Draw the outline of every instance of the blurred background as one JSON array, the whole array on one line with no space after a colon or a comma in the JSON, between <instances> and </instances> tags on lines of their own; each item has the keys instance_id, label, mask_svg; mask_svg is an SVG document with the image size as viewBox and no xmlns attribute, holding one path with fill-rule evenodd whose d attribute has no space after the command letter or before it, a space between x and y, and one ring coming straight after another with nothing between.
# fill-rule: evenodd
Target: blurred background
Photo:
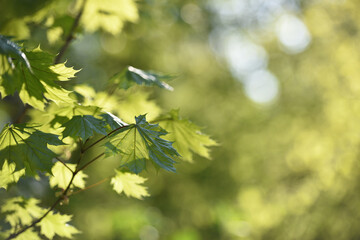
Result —
<instances>
[{"instance_id":1,"label":"blurred background","mask_svg":"<svg viewBox=\"0 0 360 240\"><path fill-rule=\"evenodd\" d=\"M177 174L162 171L145 173L150 196L142 201L117 195L107 183L73 196L69 205L62 207L63 212L74 213L73 224L83 232L74 239L134 239L149 240L168 239L172 240L291 239L360 239L360 167L359 163L360 127L360 31L360 2L353 0L145 0L136 2L137 14L130 16L120 32L100 31L85 28L85 33L79 33L64 57L69 65L79 69L77 83L86 83L98 90L103 90L108 78L128 65L147 70L153 70L179 76L170 83L175 89L174 93L152 88L145 90L150 99L149 112L158 113L157 105L166 110L179 108L181 115L204 127L203 130L220 144L211 150L212 161L196 156L193 163L182 162L177 165ZM53 1L0 0L0 6L7 4L8 11L0 14L0 33L31 39L26 45L35 47L40 43L42 48L55 54L64 42L56 37L64 33L57 26L70 26L73 18L65 17L47 25L39 20L23 26L21 20ZM17 191L26 196L35 191L37 196L51 200L54 196L45 189L49 186L42 182L33 182L29 188L19 186ZM101 179L102 165L89 167L87 173L95 177L88 180L88 185ZM3 123L11 114L11 110L3 104L1 115ZM126 5L131 0L112 0ZM56 11L72 12L66 6Z\"/></svg>"}]
</instances>

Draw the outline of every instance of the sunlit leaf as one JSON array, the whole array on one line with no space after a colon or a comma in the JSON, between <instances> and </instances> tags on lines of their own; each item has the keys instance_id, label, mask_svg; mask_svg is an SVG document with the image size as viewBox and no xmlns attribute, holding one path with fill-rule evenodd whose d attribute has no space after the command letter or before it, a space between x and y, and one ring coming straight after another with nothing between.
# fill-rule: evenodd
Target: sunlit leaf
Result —
<instances>
[{"instance_id":1,"label":"sunlit leaf","mask_svg":"<svg viewBox=\"0 0 360 240\"><path fill-rule=\"evenodd\" d=\"M11 38L1 35L0 36L0 54L2 54L8 57L8 61L11 66L13 64L11 58L11 57L20 59L26 66L31 72L31 67L29 62L24 52L22 52L20 46L19 46L14 42L9 39Z\"/></svg>"},{"instance_id":2,"label":"sunlit leaf","mask_svg":"<svg viewBox=\"0 0 360 240\"><path fill-rule=\"evenodd\" d=\"M210 158L209 151L208 147L217 145L217 143L208 136L204 134L200 131L200 127L197 126L193 123L186 119L180 119L178 110L173 110L166 114L161 116L154 122L159 122L160 126L167 130L169 133L164 138L170 141L174 141L174 146L178 151L184 160L192 161L193 157L193 153L199 154L201 156L208 158Z\"/></svg>"},{"instance_id":3,"label":"sunlit leaf","mask_svg":"<svg viewBox=\"0 0 360 240\"><path fill-rule=\"evenodd\" d=\"M61 237L72 238L72 234L76 234L81 232L74 227L68 224L71 220L72 216L70 215L62 215L58 213L56 213L50 212L38 225L40 226L40 230L41 234L45 235L47 238L52 239L55 235L59 235Z\"/></svg>"},{"instance_id":4,"label":"sunlit leaf","mask_svg":"<svg viewBox=\"0 0 360 240\"><path fill-rule=\"evenodd\" d=\"M50 175L50 186L53 187L57 186L60 188L65 189L68 185L71 179L73 174L72 173L68 168L61 163L60 162L56 162L52 169L51 168L52 175ZM88 176L81 171L77 173L77 174L73 180L72 185L73 187L84 188L85 186L85 179ZM74 172L76 168L76 164L65 163Z\"/></svg>"},{"instance_id":5,"label":"sunlit leaf","mask_svg":"<svg viewBox=\"0 0 360 240\"><path fill-rule=\"evenodd\" d=\"M111 179L111 184L113 185L113 189L120 195L123 191L124 192L126 196L141 199L144 197L149 196L149 195L146 188L140 184L143 184L146 180L146 179L135 174L125 172L125 173L115 170L116 172L116 176Z\"/></svg>"},{"instance_id":6,"label":"sunlit leaf","mask_svg":"<svg viewBox=\"0 0 360 240\"><path fill-rule=\"evenodd\" d=\"M22 169L18 171L15 171L15 167L16 167L15 163L10 163L9 165L7 160L6 159L0 171L0 188L5 188L6 190L9 184L18 182L19 178L25 174L25 169Z\"/></svg>"}]
</instances>

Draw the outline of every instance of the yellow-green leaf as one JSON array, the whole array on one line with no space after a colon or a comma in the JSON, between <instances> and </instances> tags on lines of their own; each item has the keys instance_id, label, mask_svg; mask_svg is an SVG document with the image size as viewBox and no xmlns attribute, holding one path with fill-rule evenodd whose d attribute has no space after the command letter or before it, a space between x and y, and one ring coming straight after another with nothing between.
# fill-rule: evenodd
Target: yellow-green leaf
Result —
<instances>
[{"instance_id":1,"label":"yellow-green leaf","mask_svg":"<svg viewBox=\"0 0 360 240\"><path fill-rule=\"evenodd\" d=\"M72 177L72 172L61 163L60 162L56 162L54 166L53 166L51 170L52 174L50 177L50 186L53 187L57 186L60 188L65 189L69 183ZM72 183L73 188L74 187L83 188L85 187L85 180L88 176L81 171L75 176L75 177ZM76 168L76 164L72 164L66 163L67 166L74 172Z\"/></svg>"},{"instance_id":2,"label":"yellow-green leaf","mask_svg":"<svg viewBox=\"0 0 360 240\"><path fill-rule=\"evenodd\" d=\"M25 169L22 169L18 171L15 171L15 167L16 167L15 163L10 163L9 165L6 159L0 171L0 188L4 188L7 189L8 185L15 182L16 183L19 179L19 178L25 174Z\"/></svg>"},{"instance_id":3,"label":"yellow-green leaf","mask_svg":"<svg viewBox=\"0 0 360 240\"><path fill-rule=\"evenodd\" d=\"M149 193L147 192L147 188L141 185L142 184L146 181L146 179L138 175L126 172L125 173L115 170L116 172L116 176L111 179L111 184L113 185L113 189L120 195L123 191L124 192L126 196L141 199L144 197L149 196Z\"/></svg>"},{"instance_id":4,"label":"yellow-green leaf","mask_svg":"<svg viewBox=\"0 0 360 240\"><path fill-rule=\"evenodd\" d=\"M68 224L69 221L71 221L71 215L62 215L58 213L55 213L51 212L43 219L38 224L40 227L40 232L48 238L52 240L56 233L58 235L61 237L72 238L72 234L76 234L81 232L74 227Z\"/></svg>"}]
</instances>

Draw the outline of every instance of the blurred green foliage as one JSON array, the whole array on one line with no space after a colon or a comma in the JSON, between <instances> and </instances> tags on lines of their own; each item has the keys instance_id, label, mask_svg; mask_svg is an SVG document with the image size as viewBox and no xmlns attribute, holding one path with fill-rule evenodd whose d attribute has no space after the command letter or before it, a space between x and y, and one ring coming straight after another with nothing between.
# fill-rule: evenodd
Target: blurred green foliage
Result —
<instances>
[{"instance_id":1,"label":"blurred green foliage","mask_svg":"<svg viewBox=\"0 0 360 240\"><path fill-rule=\"evenodd\" d=\"M277 7L267 8L256 1L244 1L243 18L221 21L221 6L238 1L180 1L148 0L138 2L139 18L129 17L137 23L125 25L120 33L112 34L99 31L77 35L66 55L69 64L83 70L78 74L80 83L87 83L99 90L103 90L105 80L128 65L179 75L172 83L175 92L156 91L146 93L166 110L178 106L183 114L204 127L221 144L212 151L212 161L195 156L194 163L178 163L177 174L160 172L146 183L152 196L141 201L120 197L107 186L103 185L73 196L69 205L62 207L64 211L74 214L74 225L83 232L75 239L140 239L144 240L167 239L176 240L223 239L360 239L360 203L359 184L360 104L359 100L360 88L359 48L360 6L356 0L292 1L296 7L288 6L285 1L276 1ZM235 74L226 58L215 49L214 39L223 37L227 33L215 30L223 27L240 34L266 51L267 60L266 70L271 71L278 81L278 93L272 101L264 104L254 102L248 96L243 78ZM60 3L56 1L11 1L1 0L0 33L30 39L29 46L38 44L55 54L64 39L53 41L52 34L66 35L55 30L58 25L69 29L71 17L54 12L45 22L28 17L41 12L42 7ZM284 14L291 14L304 23L311 37L307 47L297 52L287 51L277 35L277 20ZM32 190L51 201L41 182L24 182L15 190L26 196ZM107 170L102 165L88 168L89 175L96 176L88 182L96 182ZM154 101L146 110L155 118L159 113ZM72 9L57 7L58 12ZM10 112L4 104L2 112ZM233 12L241 7L234 4ZM257 12L250 12L258 6Z\"/></svg>"}]
</instances>

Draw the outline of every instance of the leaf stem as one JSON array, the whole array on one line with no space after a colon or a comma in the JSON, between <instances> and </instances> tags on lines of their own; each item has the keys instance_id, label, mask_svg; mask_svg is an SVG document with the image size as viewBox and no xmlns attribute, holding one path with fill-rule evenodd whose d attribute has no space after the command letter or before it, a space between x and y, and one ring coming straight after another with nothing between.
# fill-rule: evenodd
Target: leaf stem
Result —
<instances>
[{"instance_id":1,"label":"leaf stem","mask_svg":"<svg viewBox=\"0 0 360 240\"><path fill-rule=\"evenodd\" d=\"M83 150L81 151L84 152L86 151L95 145L108 137L117 131L123 128L130 126L131 125L123 125L125 126L120 126L120 127L113 130L106 135L102 137L87 147Z\"/></svg>"}]
</instances>

